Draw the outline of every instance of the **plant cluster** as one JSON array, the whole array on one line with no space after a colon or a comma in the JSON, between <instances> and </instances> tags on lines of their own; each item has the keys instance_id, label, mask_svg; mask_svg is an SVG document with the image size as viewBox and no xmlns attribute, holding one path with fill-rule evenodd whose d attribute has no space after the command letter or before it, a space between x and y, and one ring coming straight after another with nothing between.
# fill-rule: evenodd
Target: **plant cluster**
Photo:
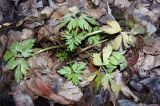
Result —
<instances>
[{"instance_id":1,"label":"plant cluster","mask_svg":"<svg viewBox=\"0 0 160 106\"><path fill-rule=\"evenodd\" d=\"M109 41L108 40L108 45L102 49L102 52L98 53L93 53L93 63L94 65L99 67L99 71L97 71L93 73L88 77L89 81L95 80L97 88L101 85L105 90L111 88L113 92L119 92L120 90L120 85L117 84L114 79L115 78L115 74L114 73L116 69L123 71L127 66L127 62L124 56L118 50L122 47L124 47L126 50L131 44L133 47L135 39L134 38L132 35L128 35L127 32L123 32L120 26L117 21L113 20L111 20L107 21L107 25L101 27L97 26L96 26L93 28L87 24L87 22L93 25L96 25L96 22L91 18L86 18L87 16L83 14L78 18L74 17L73 19L71 16L65 17L62 23L61 22L61 26L63 26L67 25L67 29L65 37L67 38L66 43L68 47L70 50L74 50L80 43L81 45L81 41L88 37L88 43L91 44L98 44L99 40L100 42L101 33L105 33L109 35L110 36L114 34L117 34L117 36ZM69 78L64 73L60 73L60 70L59 73L66 76L67 78L67 79L71 80L71 78ZM70 71L72 68L71 67L70 65ZM91 22L88 20L92 20L92 22ZM83 22L83 24L81 23L78 22ZM84 32L79 32L79 31L83 31ZM65 69L63 68L62 68L63 70ZM63 72L62 69L61 72ZM69 70L69 65L68 68ZM78 84L77 82L76 85Z\"/></svg>"},{"instance_id":2,"label":"plant cluster","mask_svg":"<svg viewBox=\"0 0 160 106\"><path fill-rule=\"evenodd\" d=\"M97 21L95 20L91 17L84 13L73 13L71 14L67 14L63 19L59 26L63 29L64 27L65 37L65 46L66 44L68 51L72 51L79 47L82 42L83 41L87 41L89 45L93 45L100 46L100 42L104 36L102 38L102 35L110 36L115 35L117 35L112 37L112 39L107 39L107 45L103 48L101 52L97 53L93 53L92 57L93 63L94 65L98 67L97 71L91 74L88 79L91 81L95 79L97 86L97 88L101 85L106 89L112 88L113 92L118 92L120 89L119 85L115 82L114 77L115 79L115 70L118 69L119 71L123 71L127 66L127 62L125 58L122 53L118 51L121 47L121 50L126 49L130 47L130 45L134 46L135 39L133 36L128 34L127 32L123 31L117 21L113 20L109 20L106 25L100 27ZM23 77L23 75L26 75L29 68L29 66L27 60L29 57L54 48L58 48L62 46L54 46L43 49L34 54L32 53L32 49L34 45L35 40L31 39L29 39L24 41L17 43L12 44L10 48L5 52L4 59L7 64L7 65L10 70L14 70L15 68L15 78L18 83ZM72 82L74 85L78 85L81 79L82 72L84 71L86 67L86 63L82 62L76 62L68 66L64 66L57 72L62 75ZM59 60L63 62L68 56L68 52L65 50L64 52L60 52L56 54L56 56Z\"/></svg>"},{"instance_id":3,"label":"plant cluster","mask_svg":"<svg viewBox=\"0 0 160 106\"><path fill-rule=\"evenodd\" d=\"M105 33L109 35L117 34L117 36L109 41L108 42L108 46L104 47L101 53L93 53L93 61L94 65L100 67L98 72L93 73L89 76L89 80L92 81L94 78L97 84L97 88L101 85L105 88L103 89L108 89L110 86L114 92L118 92L120 89L120 88L116 83L114 80L114 71L117 69L121 70L120 71L124 70L127 66L127 61L126 61L124 56L119 52L118 51L121 47L127 49L130 45L134 46L135 39L134 38L132 35L128 35L127 32L123 32L120 26L117 21L113 20L111 20L107 21L107 25L105 25L101 27L99 27L96 21L85 14L80 14L79 18L78 16L77 18L75 13L74 15L67 14L64 18L64 19L60 25L62 27L67 27L67 29L65 32L66 42L67 48L71 51L77 48L85 38L88 37L88 42L90 45L93 44L98 44L101 39L101 33ZM91 26L96 25L93 27Z\"/></svg>"},{"instance_id":4,"label":"plant cluster","mask_svg":"<svg viewBox=\"0 0 160 106\"><path fill-rule=\"evenodd\" d=\"M114 80L114 71L119 68L120 71L123 71L127 66L127 61L126 61L124 56L119 52L115 52L111 51L113 50L111 46L109 44L108 46L103 48L102 53L94 53L93 56L93 64L97 66L99 66L99 71L97 71L91 74L88 79L90 80L88 81L91 81L95 79L95 80L97 84L97 89L101 84L105 90L109 88L111 85L111 87L113 91L114 92L118 92L120 87L120 85L119 87ZM100 73L102 72L106 73L104 74ZM101 58L102 56L102 60Z\"/></svg>"}]
</instances>

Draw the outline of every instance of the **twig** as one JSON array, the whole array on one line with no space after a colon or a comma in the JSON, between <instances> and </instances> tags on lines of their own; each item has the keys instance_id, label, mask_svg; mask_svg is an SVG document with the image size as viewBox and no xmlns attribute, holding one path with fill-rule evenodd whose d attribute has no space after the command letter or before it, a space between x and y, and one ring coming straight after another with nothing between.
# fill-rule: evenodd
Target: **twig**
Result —
<instances>
[{"instance_id":1,"label":"twig","mask_svg":"<svg viewBox=\"0 0 160 106\"><path fill-rule=\"evenodd\" d=\"M96 34L103 32L102 30L99 30L92 32L85 35L84 36L86 37Z\"/></svg>"},{"instance_id":2,"label":"twig","mask_svg":"<svg viewBox=\"0 0 160 106\"><path fill-rule=\"evenodd\" d=\"M80 53L81 53L97 45L98 44L104 43L104 42L108 41L108 39L104 39L106 40L103 40L99 42L92 45L86 47L82 49L81 49Z\"/></svg>"},{"instance_id":3,"label":"twig","mask_svg":"<svg viewBox=\"0 0 160 106\"><path fill-rule=\"evenodd\" d=\"M32 56L33 56L46 51L57 48L61 48L61 46L53 46L43 49L39 50L39 51L32 54Z\"/></svg>"}]
</instances>

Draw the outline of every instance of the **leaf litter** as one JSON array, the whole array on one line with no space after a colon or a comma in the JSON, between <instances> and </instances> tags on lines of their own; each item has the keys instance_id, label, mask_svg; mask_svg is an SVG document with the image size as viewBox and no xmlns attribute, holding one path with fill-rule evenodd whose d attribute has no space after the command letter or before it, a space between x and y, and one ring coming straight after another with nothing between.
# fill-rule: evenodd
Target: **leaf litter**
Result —
<instances>
[{"instance_id":1,"label":"leaf litter","mask_svg":"<svg viewBox=\"0 0 160 106\"><path fill-rule=\"evenodd\" d=\"M135 0L136 1L122 0L109 1L91 0L79 0L75 1L71 0L45 0L47 1L40 0L37 2L34 0L30 0L24 1L18 0L12 4L10 1L6 0L7 1L1 0L0 5L2 14L0 14L1 31L0 48L3 49L1 58L2 58L4 64L2 70L1 68L2 77L4 77L6 71L12 74L11 81L12 90L15 102L17 106L24 103L25 99L17 100L21 97L28 97L30 101L28 104L32 106L36 96L44 97L57 103L65 105L72 105L76 102L80 103L88 95L83 91L88 87L95 87L94 93L102 89L110 94L108 101L97 101L106 104L110 101L115 105L117 100L119 105L123 105L123 97L126 101L129 97L132 102L127 102L133 105L133 101L143 103L144 105L148 102L143 102L142 93L138 95L136 91L130 88L136 88L131 85L129 85L131 80L136 80L136 84L141 83L145 87L149 88L149 95L154 96L150 103L151 104L155 103L156 104L160 103L158 95L154 89L159 90L159 87L151 87L159 83L158 80L157 75L151 73L156 71L154 69L159 70L159 40L158 33L159 29L158 25L159 21L158 18L160 15L157 11L159 7L159 1L149 1L145 0L141 1ZM9 5L18 6L16 10L14 7L7 17L5 12L10 11ZM124 11L120 14L123 18L119 19L119 15L115 14L114 8L118 8L117 12ZM126 20L134 20L132 23L134 27L128 25ZM99 97L100 94L93 93L92 97ZM84 104L92 104L91 101L86 100ZM148 83L147 83L139 78L145 79L149 79ZM4 43L4 39L7 35L8 42ZM147 84L150 82L156 83L154 84ZM6 2L8 5L1 5ZM14 17L16 13L18 17ZM122 26L121 20L124 22ZM8 8L8 11L3 9ZM154 81L155 78L158 81ZM28 92L25 95L24 92ZM147 72L152 74L147 74Z\"/></svg>"}]
</instances>

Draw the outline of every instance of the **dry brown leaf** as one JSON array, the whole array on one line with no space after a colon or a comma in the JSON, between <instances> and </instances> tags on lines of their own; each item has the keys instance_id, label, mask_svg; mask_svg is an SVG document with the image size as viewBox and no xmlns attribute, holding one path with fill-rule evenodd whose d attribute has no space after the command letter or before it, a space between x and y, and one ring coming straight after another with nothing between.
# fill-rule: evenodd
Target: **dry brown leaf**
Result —
<instances>
[{"instance_id":1,"label":"dry brown leaf","mask_svg":"<svg viewBox=\"0 0 160 106\"><path fill-rule=\"evenodd\" d=\"M73 104L73 101L67 99L59 95L54 93L52 90L51 84L50 86L48 83L47 83L41 80L42 79L34 78L36 79L31 79L26 81L27 87L28 89L32 91L35 95L40 96L53 100L58 103L66 105L71 104Z\"/></svg>"},{"instance_id":2,"label":"dry brown leaf","mask_svg":"<svg viewBox=\"0 0 160 106\"><path fill-rule=\"evenodd\" d=\"M35 83L37 87L37 89L39 89L43 94L45 96L50 98L51 95L53 91L52 92L52 87L48 84L39 79L35 79Z\"/></svg>"},{"instance_id":3,"label":"dry brown leaf","mask_svg":"<svg viewBox=\"0 0 160 106\"><path fill-rule=\"evenodd\" d=\"M89 64L88 68L91 73L92 73L96 71L98 70L94 67L93 62L93 60L91 58Z\"/></svg>"}]
</instances>

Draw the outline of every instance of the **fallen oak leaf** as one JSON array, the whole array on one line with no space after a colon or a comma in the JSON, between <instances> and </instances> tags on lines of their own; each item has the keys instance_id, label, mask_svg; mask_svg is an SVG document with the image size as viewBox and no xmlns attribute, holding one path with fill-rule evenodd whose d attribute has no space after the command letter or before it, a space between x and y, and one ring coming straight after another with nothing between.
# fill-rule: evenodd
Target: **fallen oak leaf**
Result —
<instances>
[{"instance_id":1,"label":"fallen oak leaf","mask_svg":"<svg viewBox=\"0 0 160 106\"><path fill-rule=\"evenodd\" d=\"M48 84L37 78L34 80L37 87L42 93L43 95L50 98L50 96L52 93L52 87Z\"/></svg>"},{"instance_id":2,"label":"fallen oak leaf","mask_svg":"<svg viewBox=\"0 0 160 106\"><path fill-rule=\"evenodd\" d=\"M54 93L52 90L52 89L51 85L50 85L42 80L37 78L35 79L31 79L26 81L27 87L28 89L32 91L35 95L44 97L52 100L56 102L64 105L73 104L73 101L67 99L59 95Z\"/></svg>"}]
</instances>

